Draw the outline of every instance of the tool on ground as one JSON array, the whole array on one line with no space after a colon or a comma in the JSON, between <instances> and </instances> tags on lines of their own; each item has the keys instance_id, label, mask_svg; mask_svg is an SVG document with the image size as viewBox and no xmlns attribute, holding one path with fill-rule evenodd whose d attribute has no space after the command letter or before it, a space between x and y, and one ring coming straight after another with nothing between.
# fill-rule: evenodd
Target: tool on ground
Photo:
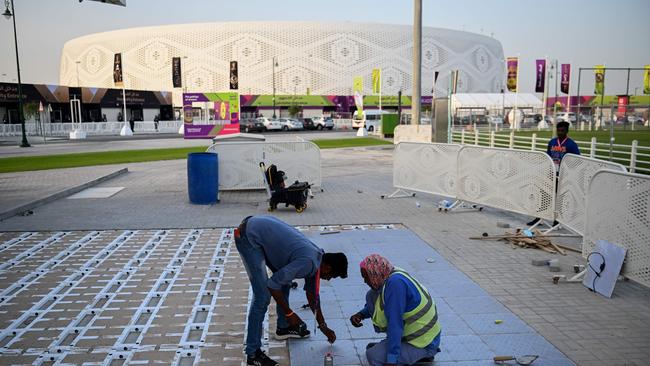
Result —
<instances>
[{"instance_id":1,"label":"tool on ground","mask_svg":"<svg viewBox=\"0 0 650 366\"><path fill-rule=\"evenodd\" d=\"M508 361L514 361L519 365L531 365L535 360L539 358L539 356L537 355L526 355L517 357L513 356L495 356L493 359L495 363L500 364L504 363Z\"/></svg>"}]
</instances>

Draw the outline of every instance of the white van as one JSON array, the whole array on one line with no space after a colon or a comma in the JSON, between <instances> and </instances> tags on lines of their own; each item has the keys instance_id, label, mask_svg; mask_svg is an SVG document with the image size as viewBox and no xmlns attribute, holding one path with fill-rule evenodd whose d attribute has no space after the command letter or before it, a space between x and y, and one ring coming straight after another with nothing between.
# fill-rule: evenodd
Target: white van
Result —
<instances>
[{"instance_id":1,"label":"white van","mask_svg":"<svg viewBox=\"0 0 650 366\"><path fill-rule=\"evenodd\" d=\"M353 129L358 129L365 125L368 132L379 131L381 124L381 114L389 114L390 112L379 110L373 109L375 110L364 110L361 119L358 119L358 111L355 111L353 115L352 124Z\"/></svg>"}]
</instances>

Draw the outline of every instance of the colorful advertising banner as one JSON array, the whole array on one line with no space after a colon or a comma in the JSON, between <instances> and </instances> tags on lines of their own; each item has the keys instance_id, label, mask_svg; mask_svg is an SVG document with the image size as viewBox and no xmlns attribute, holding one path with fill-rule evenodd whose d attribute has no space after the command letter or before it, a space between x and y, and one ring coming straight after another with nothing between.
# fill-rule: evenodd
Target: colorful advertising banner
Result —
<instances>
[{"instance_id":1,"label":"colorful advertising banner","mask_svg":"<svg viewBox=\"0 0 650 366\"><path fill-rule=\"evenodd\" d=\"M122 62L121 53L116 53L114 56L114 66L113 75L114 85L118 87L122 87L123 85L123 81Z\"/></svg>"},{"instance_id":2,"label":"colorful advertising banner","mask_svg":"<svg viewBox=\"0 0 650 366\"><path fill-rule=\"evenodd\" d=\"M181 58L179 57L173 57L172 60L172 75L173 87L176 88L181 88L182 86L182 79Z\"/></svg>"},{"instance_id":3,"label":"colorful advertising banner","mask_svg":"<svg viewBox=\"0 0 650 366\"><path fill-rule=\"evenodd\" d=\"M230 61L230 79L229 77L230 85L230 90L237 90L238 88L238 65L237 61Z\"/></svg>"},{"instance_id":4,"label":"colorful advertising banner","mask_svg":"<svg viewBox=\"0 0 650 366\"><path fill-rule=\"evenodd\" d=\"M561 92L565 94L569 94L570 86L570 64L562 64L561 67Z\"/></svg>"},{"instance_id":5,"label":"colorful advertising banner","mask_svg":"<svg viewBox=\"0 0 650 366\"><path fill-rule=\"evenodd\" d=\"M594 93L597 95L604 95L605 81L605 69L604 65L599 65L595 67L595 84Z\"/></svg>"},{"instance_id":6,"label":"colorful advertising banner","mask_svg":"<svg viewBox=\"0 0 650 366\"><path fill-rule=\"evenodd\" d=\"M507 84L506 82L507 87L510 92L517 92L518 65L518 57L508 57L507 60Z\"/></svg>"},{"instance_id":7,"label":"colorful advertising banner","mask_svg":"<svg viewBox=\"0 0 650 366\"><path fill-rule=\"evenodd\" d=\"M239 94L236 92L224 92L220 93L183 93L183 100L184 124L184 139L212 138L218 135L223 135L237 133L239 132ZM215 114L217 124L199 125L193 123L193 104L199 102L214 102Z\"/></svg>"},{"instance_id":8,"label":"colorful advertising banner","mask_svg":"<svg viewBox=\"0 0 650 366\"><path fill-rule=\"evenodd\" d=\"M381 69L373 69L372 72L372 92L374 95L381 94Z\"/></svg>"},{"instance_id":9,"label":"colorful advertising banner","mask_svg":"<svg viewBox=\"0 0 650 366\"><path fill-rule=\"evenodd\" d=\"M536 60L536 81L535 92L538 93L544 93L545 89L546 69L546 62L545 58L540 60Z\"/></svg>"},{"instance_id":10,"label":"colorful advertising banner","mask_svg":"<svg viewBox=\"0 0 650 366\"><path fill-rule=\"evenodd\" d=\"M355 102L356 107L358 111L362 111L363 109L363 77L359 76L353 79L353 94ZM358 118L362 118L362 113L357 113Z\"/></svg>"},{"instance_id":11,"label":"colorful advertising banner","mask_svg":"<svg viewBox=\"0 0 650 366\"><path fill-rule=\"evenodd\" d=\"M627 96L618 96L618 114L621 115L625 115L629 101L629 97Z\"/></svg>"},{"instance_id":12,"label":"colorful advertising banner","mask_svg":"<svg viewBox=\"0 0 650 366\"><path fill-rule=\"evenodd\" d=\"M650 94L650 65L645 65L645 71L643 74L643 94Z\"/></svg>"}]
</instances>

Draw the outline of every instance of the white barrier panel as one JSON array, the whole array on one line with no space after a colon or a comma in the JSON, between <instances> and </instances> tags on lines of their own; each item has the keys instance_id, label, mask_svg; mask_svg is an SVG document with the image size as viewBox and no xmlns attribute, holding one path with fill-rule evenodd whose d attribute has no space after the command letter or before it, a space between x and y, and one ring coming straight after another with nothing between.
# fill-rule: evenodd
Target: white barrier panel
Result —
<instances>
[{"instance_id":1,"label":"white barrier panel","mask_svg":"<svg viewBox=\"0 0 650 366\"><path fill-rule=\"evenodd\" d=\"M602 170L595 173L590 183L587 195L587 201L585 231L583 238L582 254L585 258L592 252L598 240L605 240L627 249L627 255L622 272L627 277L650 287L650 176L607 170Z\"/></svg>"},{"instance_id":2,"label":"white barrier panel","mask_svg":"<svg viewBox=\"0 0 650 366\"><path fill-rule=\"evenodd\" d=\"M468 146L463 146L458 153L457 199L477 203L513 212L549 220L554 219L556 173L554 164L546 153L538 152Z\"/></svg>"},{"instance_id":3,"label":"white barrier panel","mask_svg":"<svg viewBox=\"0 0 650 366\"><path fill-rule=\"evenodd\" d=\"M432 125L398 125L394 130L394 144L398 144L401 142L413 142L430 143L432 140Z\"/></svg>"},{"instance_id":4,"label":"white barrier panel","mask_svg":"<svg viewBox=\"0 0 650 366\"><path fill-rule=\"evenodd\" d=\"M219 190L228 190L265 189L265 183L259 165L263 161L267 167L274 163L281 170L285 172L288 186L296 180L308 182L315 186L321 186L321 176L320 149L314 143L306 141L298 142L229 142L213 144L206 151L218 154Z\"/></svg>"},{"instance_id":5,"label":"white barrier panel","mask_svg":"<svg viewBox=\"0 0 650 366\"><path fill-rule=\"evenodd\" d=\"M585 230L585 210L587 193L591 179L596 172L603 169L607 169L625 172L627 170L621 164L600 160L572 154L568 154L563 157L560 168L556 198L556 220L563 225L581 235L583 235Z\"/></svg>"},{"instance_id":6,"label":"white barrier panel","mask_svg":"<svg viewBox=\"0 0 650 366\"><path fill-rule=\"evenodd\" d=\"M73 129L72 123L43 123L42 125L31 122L25 124L26 135L42 135L44 132L46 136L68 136ZM119 135L121 129L125 122L114 122L85 122L75 124L75 127L85 132L89 135ZM139 121L134 124L135 133L176 133L182 124L182 121L160 121L156 130L154 121ZM22 128L20 124L0 124L0 136L20 136L22 133Z\"/></svg>"},{"instance_id":7,"label":"white barrier panel","mask_svg":"<svg viewBox=\"0 0 650 366\"><path fill-rule=\"evenodd\" d=\"M395 148L393 163L393 186L399 188L445 196L455 198L456 194L457 156L461 146L452 144L422 143L402 142Z\"/></svg>"}]
</instances>

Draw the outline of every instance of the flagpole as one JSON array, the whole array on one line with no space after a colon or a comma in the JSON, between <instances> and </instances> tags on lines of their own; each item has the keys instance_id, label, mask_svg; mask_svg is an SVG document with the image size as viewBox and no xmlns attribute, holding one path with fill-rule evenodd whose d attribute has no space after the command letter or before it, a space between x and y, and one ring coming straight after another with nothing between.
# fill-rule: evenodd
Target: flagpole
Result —
<instances>
[{"instance_id":1,"label":"flagpole","mask_svg":"<svg viewBox=\"0 0 650 366\"><path fill-rule=\"evenodd\" d=\"M120 57L120 64L122 76L122 85L123 107L123 118L124 124L120 132L120 136L132 136L133 132L128 124L127 118L126 107L125 86L126 74L124 71L124 54L122 53Z\"/></svg>"},{"instance_id":2,"label":"flagpole","mask_svg":"<svg viewBox=\"0 0 650 366\"><path fill-rule=\"evenodd\" d=\"M569 72L568 79L567 96L566 109L568 122L570 122L570 117L569 113L571 112L571 108L570 91L571 82L570 77L571 79L571 75ZM578 127L580 123L580 118L577 112L576 115L576 126L572 127L577 130ZM573 62L569 61L569 65Z\"/></svg>"},{"instance_id":3,"label":"flagpole","mask_svg":"<svg viewBox=\"0 0 650 366\"><path fill-rule=\"evenodd\" d=\"M517 115L518 102L519 82L519 69L520 59L520 55L518 52L517 59L517 67L516 80L515 101L514 107L513 118L515 121L515 130L519 130L519 121Z\"/></svg>"},{"instance_id":4,"label":"flagpole","mask_svg":"<svg viewBox=\"0 0 650 366\"><path fill-rule=\"evenodd\" d=\"M549 56L545 55L544 62L544 73L543 77L544 81L543 100L543 111L542 116L545 122L546 122L546 114L548 95L548 81L547 77L548 73L547 66L548 68L548 57Z\"/></svg>"}]
</instances>

